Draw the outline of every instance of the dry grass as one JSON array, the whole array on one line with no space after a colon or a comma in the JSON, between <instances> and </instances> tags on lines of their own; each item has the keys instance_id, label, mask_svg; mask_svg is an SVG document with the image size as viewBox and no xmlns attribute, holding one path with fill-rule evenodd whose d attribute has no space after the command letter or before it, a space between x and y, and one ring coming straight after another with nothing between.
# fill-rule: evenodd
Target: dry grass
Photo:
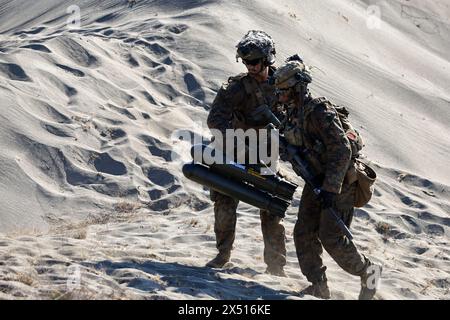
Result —
<instances>
[{"instance_id":1,"label":"dry grass","mask_svg":"<svg viewBox=\"0 0 450 320\"><path fill-rule=\"evenodd\" d=\"M194 218L193 218L189 221L189 224L188 222L189 227L195 227L197 226L199 222L198 219Z\"/></svg>"},{"instance_id":2,"label":"dry grass","mask_svg":"<svg viewBox=\"0 0 450 320\"><path fill-rule=\"evenodd\" d=\"M114 206L115 211L121 213L131 213L142 207L143 206L139 203L133 202L121 201Z\"/></svg>"},{"instance_id":3,"label":"dry grass","mask_svg":"<svg viewBox=\"0 0 450 320\"><path fill-rule=\"evenodd\" d=\"M426 283L422 289L421 288L420 294L421 294L425 295L428 289L433 286L432 282L429 280L427 280Z\"/></svg>"},{"instance_id":4,"label":"dry grass","mask_svg":"<svg viewBox=\"0 0 450 320\"><path fill-rule=\"evenodd\" d=\"M35 237L42 236L48 234L48 232L40 230L41 229L35 228L24 228L22 229L4 233L5 236L11 238L15 238L25 236Z\"/></svg>"},{"instance_id":5,"label":"dry grass","mask_svg":"<svg viewBox=\"0 0 450 320\"><path fill-rule=\"evenodd\" d=\"M389 224L385 222L378 222L375 227L376 231L382 236L382 239L385 243L389 241L389 237L391 236L392 226Z\"/></svg>"},{"instance_id":6,"label":"dry grass","mask_svg":"<svg viewBox=\"0 0 450 320\"><path fill-rule=\"evenodd\" d=\"M72 231L70 236L75 239L81 240L86 239L87 235L87 228L82 228L73 230Z\"/></svg>"},{"instance_id":7,"label":"dry grass","mask_svg":"<svg viewBox=\"0 0 450 320\"><path fill-rule=\"evenodd\" d=\"M44 295L44 299L55 300L102 300L106 299L115 300L119 300L124 299L124 296L114 291L110 293L95 292L84 289L79 289L70 291L60 290L53 290L48 292Z\"/></svg>"},{"instance_id":8,"label":"dry grass","mask_svg":"<svg viewBox=\"0 0 450 320\"><path fill-rule=\"evenodd\" d=\"M15 274L11 274L11 273L6 276L0 276L0 280L2 281L11 282L18 282L24 284L28 286L36 286L36 277L33 277L32 273L23 272L19 272ZM8 286L4 286L2 290L0 290L2 292L7 293L8 290L12 290L12 287Z\"/></svg>"},{"instance_id":9,"label":"dry grass","mask_svg":"<svg viewBox=\"0 0 450 320\"><path fill-rule=\"evenodd\" d=\"M378 222L376 225L376 231L382 235L387 236L388 236L389 232L391 231L391 227L388 223L384 222Z\"/></svg>"},{"instance_id":10,"label":"dry grass","mask_svg":"<svg viewBox=\"0 0 450 320\"><path fill-rule=\"evenodd\" d=\"M108 214L100 215L90 215L84 220L76 222L62 223L52 228L52 234L56 234L58 235L65 234L69 231L70 235L69 236L76 239L86 239L89 226L98 225L102 225L113 222L120 222L129 221L133 218L137 216L137 210L143 206L140 203L134 202L121 201L114 205L114 211Z\"/></svg>"},{"instance_id":11,"label":"dry grass","mask_svg":"<svg viewBox=\"0 0 450 320\"><path fill-rule=\"evenodd\" d=\"M29 286L33 286L34 283L35 285L35 280L30 274L26 273L18 273L16 276L15 280L19 282Z\"/></svg>"}]
</instances>

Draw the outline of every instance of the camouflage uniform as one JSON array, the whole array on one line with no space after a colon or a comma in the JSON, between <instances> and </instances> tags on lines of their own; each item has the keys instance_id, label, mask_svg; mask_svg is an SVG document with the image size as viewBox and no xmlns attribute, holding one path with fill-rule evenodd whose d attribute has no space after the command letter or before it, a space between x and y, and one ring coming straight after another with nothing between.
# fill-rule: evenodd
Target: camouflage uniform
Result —
<instances>
[{"instance_id":1,"label":"camouflage uniform","mask_svg":"<svg viewBox=\"0 0 450 320\"><path fill-rule=\"evenodd\" d=\"M314 99L308 99L302 108L294 108L289 120L290 127L285 128L285 136L291 144L302 146L311 154L310 158L316 160L311 163L315 170L322 178L322 190L337 194L334 205L335 210L349 228L353 216L356 185L354 177L354 168L350 143L343 129L336 111L331 103L324 98ZM310 186L306 185L303 191L296 225L294 231L294 238L297 255L302 272L310 282L315 283L326 280L325 272L326 268L322 261L322 246L338 264L344 270L353 275L363 276L370 262L364 255L360 254L354 244L346 238L334 219L332 219L325 211Z\"/></svg>"},{"instance_id":2,"label":"camouflage uniform","mask_svg":"<svg viewBox=\"0 0 450 320\"><path fill-rule=\"evenodd\" d=\"M259 83L253 78L246 74L242 74L235 77L231 77L222 87L219 91L213 103L207 121L209 128L221 130L224 134L226 129L241 129L246 130L252 128L258 129L264 127L265 124L252 123L251 113L259 106L264 103L273 108L276 103L275 88L267 83ZM227 196L211 190L211 198L214 202L215 222L214 230L216 235L216 244L220 254L224 254L229 256L235 238L236 216L236 211L239 201ZM281 218L277 217L266 210L260 210L261 225L264 241L264 260L269 269L280 270L286 264L285 231L284 227L281 223ZM269 73L273 73L272 67Z\"/></svg>"}]
</instances>

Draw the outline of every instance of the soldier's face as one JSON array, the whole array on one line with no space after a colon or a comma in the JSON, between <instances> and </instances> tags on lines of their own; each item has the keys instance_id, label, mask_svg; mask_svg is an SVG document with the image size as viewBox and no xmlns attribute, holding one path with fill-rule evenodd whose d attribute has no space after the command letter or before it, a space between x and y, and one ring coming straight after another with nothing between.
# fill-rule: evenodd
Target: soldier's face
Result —
<instances>
[{"instance_id":1,"label":"soldier's face","mask_svg":"<svg viewBox=\"0 0 450 320\"><path fill-rule=\"evenodd\" d=\"M277 89L278 102L279 101L281 103L286 103L290 102L291 99L290 94L290 89L284 90L280 89Z\"/></svg>"},{"instance_id":2,"label":"soldier's face","mask_svg":"<svg viewBox=\"0 0 450 320\"><path fill-rule=\"evenodd\" d=\"M243 62L247 69L249 74L254 76L259 74L264 71L265 68L263 68L262 60L252 61L248 61L244 60Z\"/></svg>"}]
</instances>

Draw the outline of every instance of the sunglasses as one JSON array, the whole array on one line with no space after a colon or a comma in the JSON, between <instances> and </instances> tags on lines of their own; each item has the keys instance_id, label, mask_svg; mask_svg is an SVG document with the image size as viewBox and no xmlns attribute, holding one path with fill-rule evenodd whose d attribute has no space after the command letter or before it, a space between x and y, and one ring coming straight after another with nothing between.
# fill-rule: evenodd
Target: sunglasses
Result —
<instances>
[{"instance_id":1,"label":"sunglasses","mask_svg":"<svg viewBox=\"0 0 450 320\"><path fill-rule=\"evenodd\" d=\"M254 66L260 63L261 61L261 59L254 59L252 60L243 60L243 62L245 65L249 65Z\"/></svg>"},{"instance_id":2,"label":"sunglasses","mask_svg":"<svg viewBox=\"0 0 450 320\"><path fill-rule=\"evenodd\" d=\"M279 95L284 94L290 90L292 88L278 88L280 89L276 89L276 94Z\"/></svg>"}]
</instances>

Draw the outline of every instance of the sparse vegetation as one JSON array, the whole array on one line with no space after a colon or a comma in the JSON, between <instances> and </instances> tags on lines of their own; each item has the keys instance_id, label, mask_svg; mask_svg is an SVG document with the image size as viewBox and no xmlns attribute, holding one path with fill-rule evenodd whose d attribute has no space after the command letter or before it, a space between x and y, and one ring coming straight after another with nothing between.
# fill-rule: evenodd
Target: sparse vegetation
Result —
<instances>
[{"instance_id":1,"label":"sparse vegetation","mask_svg":"<svg viewBox=\"0 0 450 320\"><path fill-rule=\"evenodd\" d=\"M391 227L388 223L384 222L378 222L376 225L376 231L382 235L387 236L388 236L389 232L391 231Z\"/></svg>"},{"instance_id":2,"label":"sparse vegetation","mask_svg":"<svg viewBox=\"0 0 450 320\"><path fill-rule=\"evenodd\" d=\"M197 226L199 222L198 219L194 218L192 218L189 222L189 226L191 227L195 227Z\"/></svg>"},{"instance_id":3,"label":"sparse vegetation","mask_svg":"<svg viewBox=\"0 0 450 320\"><path fill-rule=\"evenodd\" d=\"M137 215L136 211L143 206L139 203L122 201L114 205L114 211L107 214L101 215L98 214L96 215L91 214L84 220L76 222L64 223L66 222L61 223L52 229L52 234L67 234L69 231L69 236L75 239L86 239L88 231L88 227L94 225L101 225L106 224L112 222L119 222L128 221Z\"/></svg>"},{"instance_id":4,"label":"sparse vegetation","mask_svg":"<svg viewBox=\"0 0 450 320\"><path fill-rule=\"evenodd\" d=\"M35 282L34 278L28 273L23 272L16 274L16 281L20 282L29 286L33 286L33 285Z\"/></svg>"},{"instance_id":5,"label":"sparse vegetation","mask_svg":"<svg viewBox=\"0 0 450 320\"><path fill-rule=\"evenodd\" d=\"M82 228L74 230L73 230L72 234L72 238L80 240L86 239L87 235L87 228Z\"/></svg>"},{"instance_id":6,"label":"sparse vegetation","mask_svg":"<svg viewBox=\"0 0 450 320\"><path fill-rule=\"evenodd\" d=\"M137 209L141 207L142 206L138 203L129 202L125 201L118 202L114 207L116 211L116 212L123 213L129 213L133 212Z\"/></svg>"}]
</instances>

